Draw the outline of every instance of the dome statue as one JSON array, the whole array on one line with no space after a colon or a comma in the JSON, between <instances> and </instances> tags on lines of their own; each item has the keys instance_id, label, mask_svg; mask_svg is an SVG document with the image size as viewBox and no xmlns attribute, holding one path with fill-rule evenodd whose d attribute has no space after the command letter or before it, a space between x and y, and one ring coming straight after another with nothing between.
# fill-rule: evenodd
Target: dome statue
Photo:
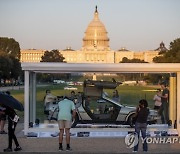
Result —
<instances>
[{"instance_id":1,"label":"dome statue","mask_svg":"<svg viewBox=\"0 0 180 154\"><path fill-rule=\"evenodd\" d=\"M163 41L159 44L161 45L156 49L154 50L156 51L160 51L162 53L169 51L168 50L165 46L164 42Z\"/></svg>"},{"instance_id":2,"label":"dome statue","mask_svg":"<svg viewBox=\"0 0 180 154\"><path fill-rule=\"evenodd\" d=\"M99 18L99 14L97 9L97 5L94 13L94 17L93 19L89 24L85 32L85 35L83 39L83 50L99 50L103 51L106 50L110 50L109 47L109 38L108 38L106 29L104 25L100 20Z\"/></svg>"}]
</instances>

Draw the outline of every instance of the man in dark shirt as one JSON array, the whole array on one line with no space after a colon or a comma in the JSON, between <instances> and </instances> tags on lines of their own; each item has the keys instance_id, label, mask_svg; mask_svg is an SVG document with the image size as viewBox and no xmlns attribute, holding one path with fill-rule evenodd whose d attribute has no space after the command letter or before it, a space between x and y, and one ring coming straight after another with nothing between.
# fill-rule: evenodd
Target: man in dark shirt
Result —
<instances>
[{"instance_id":1,"label":"man in dark shirt","mask_svg":"<svg viewBox=\"0 0 180 154\"><path fill-rule=\"evenodd\" d=\"M140 131L144 140L143 147L143 151L146 152L148 151L147 143L145 139L146 137L147 121L147 120L149 113L148 104L146 100L143 99L139 101L139 106L137 108L136 113L137 119L136 117L135 130L136 134L137 132L138 138L139 139ZM134 147L134 151L132 152L137 152L138 150L138 146L139 142L138 140L138 144Z\"/></svg>"},{"instance_id":2,"label":"man in dark shirt","mask_svg":"<svg viewBox=\"0 0 180 154\"><path fill-rule=\"evenodd\" d=\"M15 110L9 107L5 107L5 111L4 112L6 116L7 114L8 118L8 140L9 138L8 143L8 148L4 149L4 152L12 152L12 142L14 139L14 142L16 146L17 147L13 150L16 151L21 151L22 149L19 144L15 134L15 129L19 118L18 117L16 114Z\"/></svg>"},{"instance_id":3,"label":"man in dark shirt","mask_svg":"<svg viewBox=\"0 0 180 154\"><path fill-rule=\"evenodd\" d=\"M161 87L163 91L162 90L162 95L160 95L162 104L160 110L161 117L162 123L163 124L169 124L169 91L166 86L166 84L167 83L163 82L161 83Z\"/></svg>"},{"instance_id":4,"label":"man in dark shirt","mask_svg":"<svg viewBox=\"0 0 180 154\"><path fill-rule=\"evenodd\" d=\"M139 111L136 122L141 123L147 123L147 119L149 112L147 108L142 107L142 108L139 109Z\"/></svg>"},{"instance_id":5,"label":"man in dark shirt","mask_svg":"<svg viewBox=\"0 0 180 154\"><path fill-rule=\"evenodd\" d=\"M75 92L76 91L71 91L71 96L69 97L70 101L71 99L74 103L76 98L77 99Z\"/></svg>"}]
</instances>

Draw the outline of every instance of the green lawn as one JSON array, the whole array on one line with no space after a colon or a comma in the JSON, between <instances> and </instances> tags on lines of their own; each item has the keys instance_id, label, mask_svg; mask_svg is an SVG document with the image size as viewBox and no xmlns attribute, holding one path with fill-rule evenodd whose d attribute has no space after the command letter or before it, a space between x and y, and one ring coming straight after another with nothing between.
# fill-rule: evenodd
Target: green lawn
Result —
<instances>
[{"instance_id":1,"label":"green lawn","mask_svg":"<svg viewBox=\"0 0 180 154\"><path fill-rule=\"evenodd\" d=\"M157 88L148 87L144 86L132 86L122 85L118 87L117 88L117 89L121 98L121 103L133 106L137 106L140 99L147 99L150 108L153 108L154 103L152 99L156 92L152 91L142 91L145 90L153 90ZM43 110L44 110L43 106L44 102L43 101L45 94L46 89L50 89L52 93L53 94L57 96L61 96L65 94L70 94L70 91L62 89L64 88L64 85L48 85L50 86L42 87L38 87L37 90L37 119L38 117L41 121L45 119L45 116ZM24 91L22 90L12 90L11 92L14 97L24 104ZM112 94L113 90L112 90L107 89L103 90L109 94L109 97L112 97ZM76 92L81 91L82 93L82 86L76 86L78 87L78 91ZM18 112L18 114L21 116L19 117L23 117L24 113L22 112Z\"/></svg>"}]
</instances>

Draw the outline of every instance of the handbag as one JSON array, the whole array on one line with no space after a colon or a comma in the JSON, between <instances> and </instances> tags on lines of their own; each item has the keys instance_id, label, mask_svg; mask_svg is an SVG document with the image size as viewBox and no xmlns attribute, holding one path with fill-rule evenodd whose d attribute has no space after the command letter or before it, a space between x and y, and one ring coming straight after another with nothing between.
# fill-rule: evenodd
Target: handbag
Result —
<instances>
[{"instance_id":1,"label":"handbag","mask_svg":"<svg viewBox=\"0 0 180 154\"><path fill-rule=\"evenodd\" d=\"M16 114L12 120L13 122L17 123L19 120L19 116L17 115Z\"/></svg>"}]
</instances>

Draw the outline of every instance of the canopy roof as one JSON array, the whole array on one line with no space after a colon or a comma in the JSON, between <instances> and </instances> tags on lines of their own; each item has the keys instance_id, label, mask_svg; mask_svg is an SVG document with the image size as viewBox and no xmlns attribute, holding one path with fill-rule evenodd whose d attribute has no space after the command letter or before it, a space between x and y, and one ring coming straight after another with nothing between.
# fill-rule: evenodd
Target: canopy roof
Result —
<instances>
[{"instance_id":1,"label":"canopy roof","mask_svg":"<svg viewBox=\"0 0 180 154\"><path fill-rule=\"evenodd\" d=\"M22 70L34 72L45 73L83 73L88 72L95 73L93 72L106 73L119 73L117 72L134 73L148 72L157 73L155 72L161 73L165 73L180 72L180 63L129 63L109 64L105 64L85 63L60 63L46 62L42 62L40 63L21 63L22 69Z\"/></svg>"}]
</instances>

